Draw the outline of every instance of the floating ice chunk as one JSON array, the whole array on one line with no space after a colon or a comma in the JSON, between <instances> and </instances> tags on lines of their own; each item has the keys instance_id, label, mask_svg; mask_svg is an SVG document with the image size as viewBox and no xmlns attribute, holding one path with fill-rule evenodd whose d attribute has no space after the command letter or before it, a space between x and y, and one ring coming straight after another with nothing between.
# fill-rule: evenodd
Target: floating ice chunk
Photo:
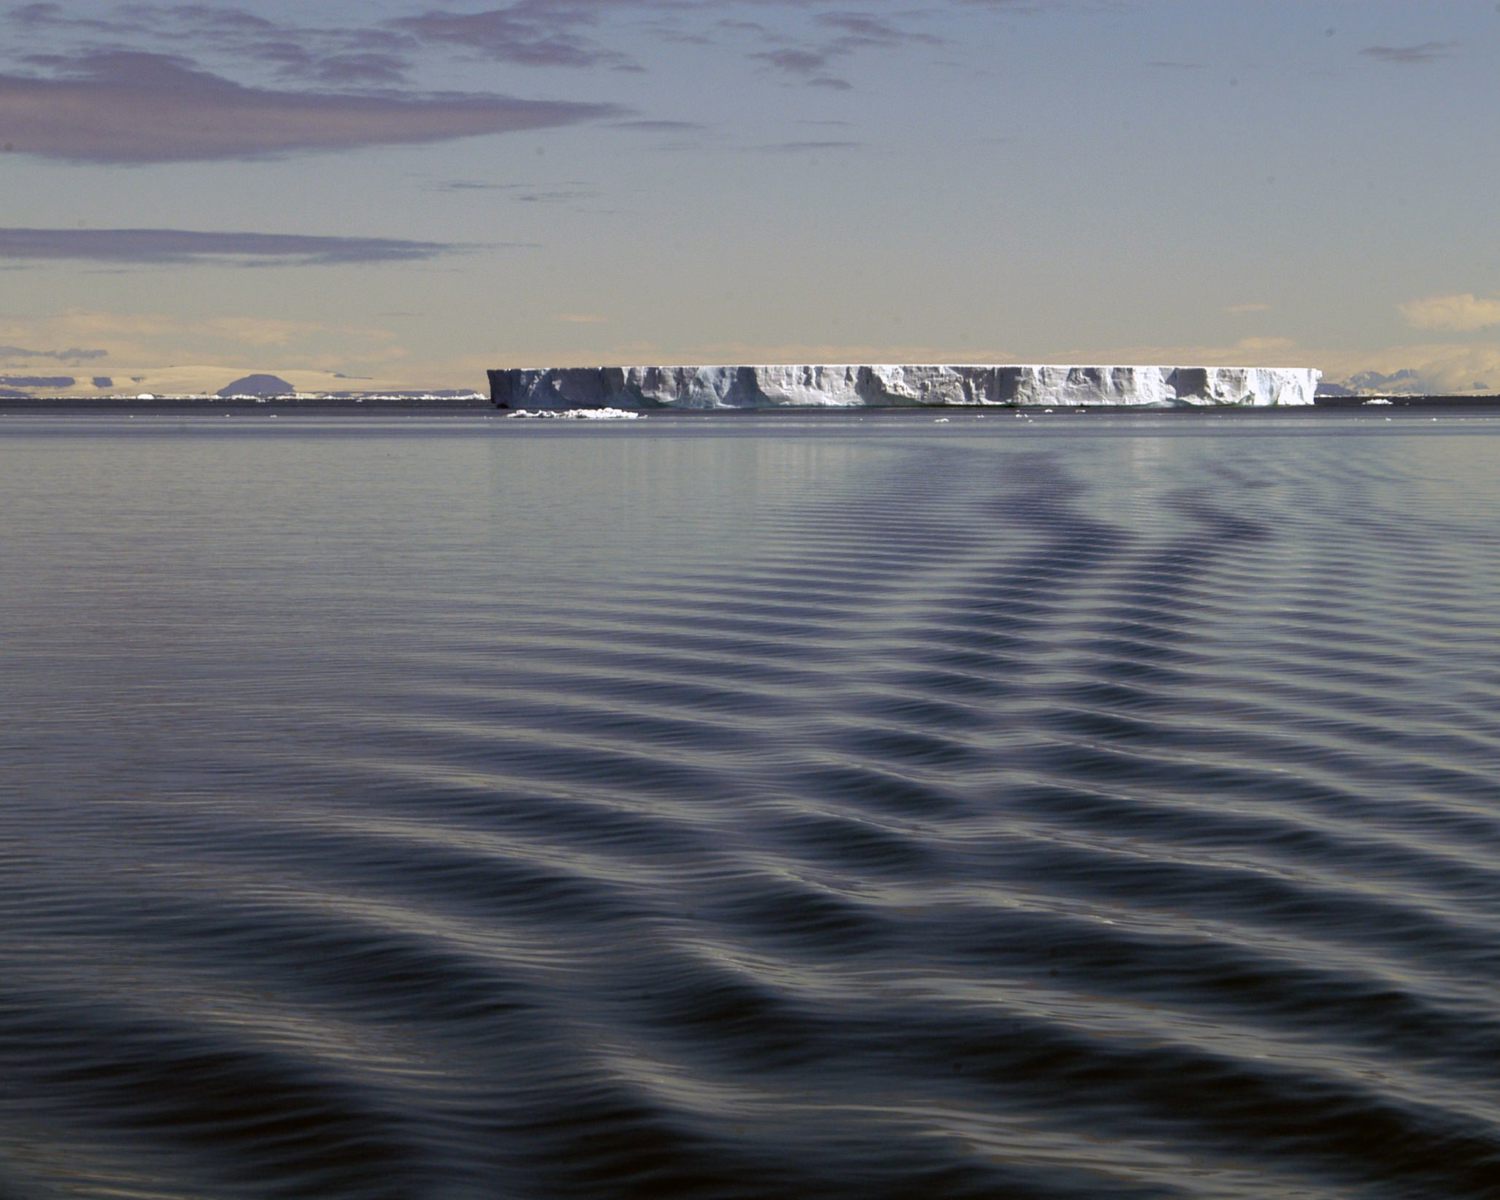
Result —
<instances>
[{"instance_id":1,"label":"floating ice chunk","mask_svg":"<svg viewBox=\"0 0 1500 1200\"><path fill-rule=\"evenodd\" d=\"M588 420L635 420L644 418L644 413L609 407L599 408L517 410L506 413L507 418L577 419Z\"/></svg>"}]
</instances>

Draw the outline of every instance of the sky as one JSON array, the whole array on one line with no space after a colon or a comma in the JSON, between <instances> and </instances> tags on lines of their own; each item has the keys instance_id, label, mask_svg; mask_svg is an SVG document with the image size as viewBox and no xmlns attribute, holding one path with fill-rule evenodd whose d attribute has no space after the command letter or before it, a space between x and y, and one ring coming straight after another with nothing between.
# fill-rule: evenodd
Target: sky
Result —
<instances>
[{"instance_id":1,"label":"sky","mask_svg":"<svg viewBox=\"0 0 1500 1200\"><path fill-rule=\"evenodd\" d=\"M1500 390L1500 3L1484 0L326 0L164 3L0 2L0 391L211 391L248 372L273 372L302 389L484 388L486 367L653 363L854 362L1138 362L1317 366L1332 380L1396 378L1390 386L1427 391Z\"/></svg>"}]
</instances>

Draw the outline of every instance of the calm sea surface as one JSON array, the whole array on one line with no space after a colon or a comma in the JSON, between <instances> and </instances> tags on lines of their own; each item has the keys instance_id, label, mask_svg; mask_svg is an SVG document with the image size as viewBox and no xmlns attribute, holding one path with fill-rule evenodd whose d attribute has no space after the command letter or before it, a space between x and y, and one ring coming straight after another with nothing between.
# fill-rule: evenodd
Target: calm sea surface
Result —
<instances>
[{"instance_id":1,"label":"calm sea surface","mask_svg":"<svg viewBox=\"0 0 1500 1200\"><path fill-rule=\"evenodd\" d=\"M566 1197L1443 1200L1500 1196L1500 418L1393 414L952 414L666 417L606 424L485 419L170 416L0 419L0 1198L466 1200Z\"/></svg>"}]
</instances>

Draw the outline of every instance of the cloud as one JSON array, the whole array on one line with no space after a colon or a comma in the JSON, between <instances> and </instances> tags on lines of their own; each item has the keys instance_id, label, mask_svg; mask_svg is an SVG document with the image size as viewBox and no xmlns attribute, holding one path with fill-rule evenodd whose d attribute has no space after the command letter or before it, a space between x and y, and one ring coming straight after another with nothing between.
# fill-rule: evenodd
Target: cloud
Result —
<instances>
[{"instance_id":1,"label":"cloud","mask_svg":"<svg viewBox=\"0 0 1500 1200\"><path fill-rule=\"evenodd\" d=\"M931 33L904 28L885 17L864 11L841 11L811 13L812 25L829 35L814 42L776 45L749 53L748 58L763 63L781 73L799 78L807 85L842 91L852 90L847 81L829 72L830 64L867 48L907 50L919 45L942 46L943 39ZM760 35L762 40L785 41L765 28L753 25L737 27ZM803 0L799 3L780 0L782 6L809 9L821 7L821 0Z\"/></svg>"},{"instance_id":2,"label":"cloud","mask_svg":"<svg viewBox=\"0 0 1500 1200\"><path fill-rule=\"evenodd\" d=\"M778 70L791 74L810 75L821 71L827 64L831 51L826 49L817 50L805 48L782 48L774 50L755 52L748 56L752 59L764 62Z\"/></svg>"},{"instance_id":3,"label":"cloud","mask_svg":"<svg viewBox=\"0 0 1500 1200\"><path fill-rule=\"evenodd\" d=\"M582 180L566 180L545 183L523 182L499 182L458 179L424 185L426 190L453 193L476 192L496 192L504 194L513 202L527 204L543 204L591 201L599 199L604 194L596 184ZM505 243L513 248L532 247L531 243Z\"/></svg>"},{"instance_id":4,"label":"cloud","mask_svg":"<svg viewBox=\"0 0 1500 1200\"><path fill-rule=\"evenodd\" d=\"M387 322L346 323L336 318L324 321L256 314L80 310L72 309L49 313L14 314L0 311L0 341L19 346L96 346L108 349L108 375L130 391L175 392L214 391L226 381L255 371L278 374L314 391L348 386L333 382L331 372L377 377L373 387L452 380L472 385L483 373L465 375L440 360L426 364L412 376L404 368L413 355ZM0 373L19 375L78 375L78 388L91 393L90 370L36 364L0 364Z\"/></svg>"},{"instance_id":5,"label":"cloud","mask_svg":"<svg viewBox=\"0 0 1500 1200\"><path fill-rule=\"evenodd\" d=\"M942 45L942 39L929 33L905 30L885 19L861 12L834 12L817 14L816 20L820 25L837 31L840 35L837 44L840 49L851 49L858 46L903 46L913 44Z\"/></svg>"},{"instance_id":6,"label":"cloud","mask_svg":"<svg viewBox=\"0 0 1500 1200\"><path fill-rule=\"evenodd\" d=\"M58 350L41 350L10 345L0 345L0 360L23 360L50 359L62 362L75 363L108 357L108 351L101 349L85 349L74 347Z\"/></svg>"},{"instance_id":7,"label":"cloud","mask_svg":"<svg viewBox=\"0 0 1500 1200\"><path fill-rule=\"evenodd\" d=\"M436 9L413 17L397 18L388 25L423 42L456 45L499 61L529 66L584 67L628 62L620 53L599 46L575 32L577 26L595 23L600 13L600 6L578 0L520 0L505 7L470 13Z\"/></svg>"},{"instance_id":8,"label":"cloud","mask_svg":"<svg viewBox=\"0 0 1500 1200\"><path fill-rule=\"evenodd\" d=\"M1275 336L1243 337L1229 344L1134 344L1110 349L1066 347L1056 361L1094 361L1219 366L1321 366L1321 358L1291 338Z\"/></svg>"},{"instance_id":9,"label":"cloud","mask_svg":"<svg viewBox=\"0 0 1500 1200\"><path fill-rule=\"evenodd\" d=\"M1410 65L1427 63L1450 57L1454 44L1446 42L1427 42L1419 44L1406 46L1391 46L1377 45L1365 47L1358 51L1360 55L1389 63Z\"/></svg>"},{"instance_id":10,"label":"cloud","mask_svg":"<svg viewBox=\"0 0 1500 1200\"><path fill-rule=\"evenodd\" d=\"M555 203L597 199L600 193L595 190L584 188L563 188L559 189L519 192L514 195L515 200L522 203Z\"/></svg>"},{"instance_id":11,"label":"cloud","mask_svg":"<svg viewBox=\"0 0 1500 1200\"><path fill-rule=\"evenodd\" d=\"M205 263L240 265L334 265L423 261L464 248L457 245L396 239L154 229L50 229L0 228L0 258L27 262L67 260L102 263L147 265Z\"/></svg>"},{"instance_id":12,"label":"cloud","mask_svg":"<svg viewBox=\"0 0 1500 1200\"><path fill-rule=\"evenodd\" d=\"M443 181L437 183L426 185L427 190L448 191L494 191L513 190L523 185L508 183L504 184L480 181L459 179Z\"/></svg>"},{"instance_id":13,"label":"cloud","mask_svg":"<svg viewBox=\"0 0 1500 1200\"><path fill-rule=\"evenodd\" d=\"M407 94L269 90L241 85L171 56L131 51L105 51L68 58L49 56L31 60L58 73L49 79L0 74L0 109L5 115L3 149L67 161L117 164L275 157L294 152L343 150L363 146L420 143L568 125L627 114L615 105L521 99L500 95L461 93Z\"/></svg>"},{"instance_id":14,"label":"cloud","mask_svg":"<svg viewBox=\"0 0 1500 1200\"><path fill-rule=\"evenodd\" d=\"M1500 324L1500 298L1480 298L1471 293L1432 296L1399 304L1399 310L1406 321L1416 329L1438 329L1468 332Z\"/></svg>"},{"instance_id":15,"label":"cloud","mask_svg":"<svg viewBox=\"0 0 1500 1200\"><path fill-rule=\"evenodd\" d=\"M861 149L865 144L857 141L835 140L805 140L801 141L788 141L747 147L751 152L762 153L793 154L804 154L831 151Z\"/></svg>"},{"instance_id":16,"label":"cloud","mask_svg":"<svg viewBox=\"0 0 1500 1200\"><path fill-rule=\"evenodd\" d=\"M998 13L1010 13L1028 15L1039 13L1048 7L1056 5L1057 0L955 0L955 3L965 7L988 9Z\"/></svg>"},{"instance_id":17,"label":"cloud","mask_svg":"<svg viewBox=\"0 0 1500 1200\"><path fill-rule=\"evenodd\" d=\"M840 91L851 91L853 86L843 79L826 73L825 68L829 60L836 52L836 48L832 45L819 49L786 47L765 51L753 52L748 57L766 64L784 74L801 78L806 85Z\"/></svg>"},{"instance_id":18,"label":"cloud","mask_svg":"<svg viewBox=\"0 0 1500 1200\"><path fill-rule=\"evenodd\" d=\"M1262 313L1271 311L1271 305L1257 302L1251 302L1227 306L1223 310L1230 315L1244 315Z\"/></svg>"},{"instance_id":19,"label":"cloud","mask_svg":"<svg viewBox=\"0 0 1500 1200\"><path fill-rule=\"evenodd\" d=\"M278 40L259 43L250 48L250 53L261 60L275 64L282 74L340 87L358 87L395 84L404 78L410 65L407 59L398 55L370 51L327 54L319 54L299 42Z\"/></svg>"},{"instance_id":20,"label":"cloud","mask_svg":"<svg viewBox=\"0 0 1500 1200\"><path fill-rule=\"evenodd\" d=\"M281 76L346 86L399 82L411 65L407 54L418 45L404 34L376 28L322 28L278 23L244 10L204 4L132 4L118 6L114 19L69 17L57 3L26 4L10 13L10 20L29 35L43 34L56 43L71 36L75 43L96 48L102 33L114 49L129 49L134 43L156 51L172 42L218 53L242 71L247 64L267 63Z\"/></svg>"},{"instance_id":21,"label":"cloud","mask_svg":"<svg viewBox=\"0 0 1500 1200\"><path fill-rule=\"evenodd\" d=\"M116 35L123 32L134 32L138 30L136 23L98 18L79 18L69 16L59 3L30 3L16 6L7 15L11 21L28 30L65 28L96 33Z\"/></svg>"},{"instance_id":22,"label":"cloud","mask_svg":"<svg viewBox=\"0 0 1500 1200\"><path fill-rule=\"evenodd\" d=\"M360 24L326 27L258 12L255 5L132 2L106 8L106 17L75 16L75 5L30 2L0 14L11 26L11 55L45 44L52 53L21 58L42 77L0 74L0 108L12 127L0 135L15 150L73 161L123 163L271 157L295 152L426 141L573 124L625 112L607 105L525 100L504 95L420 93L400 90L416 68L451 58L540 68L644 70L621 51L615 28L632 22L634 41L710 43L726 33L756 38L750 58L809 87L850 91L837 64L865 48L900 51L944 41L921 26L935 15L933 7L851 10L843 0L512 0L474 10L452 3ZM778 14L765 22L727 19L747 9ZM1032 5L994 2L994 10L1027 11ZM267 85L295 83L291 92Z\"/></svg>"},{"instance_id":23,"label":"cloud","mask_svg":"<svg viewBox=\"0 0 1500 1200\"><path fill-rule=\"evenodd\" d=\"M610 122L610 128L650 133L701 131L707 127L694 121L660 119L656 120L640 119Z\"/></svg>"}]
</instances>

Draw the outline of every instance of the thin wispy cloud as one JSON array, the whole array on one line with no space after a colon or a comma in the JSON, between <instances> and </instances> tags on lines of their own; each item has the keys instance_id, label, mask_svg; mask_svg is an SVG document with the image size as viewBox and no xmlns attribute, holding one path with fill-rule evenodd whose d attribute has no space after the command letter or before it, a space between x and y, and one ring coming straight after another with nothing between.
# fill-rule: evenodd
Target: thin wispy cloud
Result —
<instances>
[{"instance_id":1,"label":"thin wispy cloud","mask_svg":"<svg viewBox=\"0 0 1500 1200\"><path fill-rule=\"evenodd\" d=\"M852 90L852 85L845 79L827 73L825 69L833 52L829 49L780 48L773 50L753 52L747 57L765 64L777 72L800 80L804 85L842 91Z\"/></svg>"},{"instance_id":2,"label":"thin wispy cloud","mask_svg":"<svg viewBox=\"0 0 1500 1200\"><path fill-rule=\"evenodd\" d=\"M344 86L385 85L399 82L411 67L411 56L419 43L396 31L378 28L323 27L277 22L246 10L202 4L122 4L111 19L73 17L57 3L37 3L12 10L8 19L28 37L44 36L63 47L71 40L75 54L102 48L158 51L173 45L198 54L216 54L240 66L267 65L277 77Z\"/></svg>"},{"instance_id":3,"label":"thin wispy cloud","mask_svg":"<svg viewBox=\"0 0 1500 1200\"><path fill-rule=\"evenodd\" d=\"M453 244L395 239L162 229L78 229L0 228L0 258L21 262L72 261L108 264L161 265L213 264L247 266L314 266L427 261L465 248Z\"/></svg>"},{"instance_id":4,"label":"thin wispy cloud","mask_svg":"<svg viewBox=\"0 0 1500 1200\"><path fill-rule=\"evenodd\" d=\"M666 120L639 119L635 120L614 121L609 123L610 128L621 129L635 132L662 133L701 131L707 127L697 122L681 120Z\"/></svg>"},{"instance_id":5,"label":"thin wispy cloud","mask_svg":"<svg viewBox=\"0 0 1500 1200\"><path fill-rule=\"evenodd\" d=\"M1428 42L1419 44L1404 46L1375 45L1362 48L1358 53L1362 56L1393 64L1418 65L1430 63L1451 57L1454 46L1448 42Z\"/></svg>"},{"instance_id":6,"label":"thin wispy cloud","mask_svg":"<svg viewBox=\"0 0 1500 1200\"><path fill-rule=\"evenodd\" d=\"M618 106L467 93L391 94L277 91L241 85L171 56L131 51L90 53L73 59L47 56L34 61L53 70L52 77L0 76L0 112L5 114L3 145L6 150L69 161L119 164L277 157L297 152L341 150L374 145L412 144L570 125L624 115Z\"/></svg>"},{"instance_id":7,"label":"thin wispy cloud","mask_svg":"<svg viewBox=\"0 0 1500 1200\"><path fill-rule=\"evenodd\" d=\"M74 17L60 3L28 3L13 7L6 15L7 19L27 31L50 30L64 30L92 35L103 34L113 36L141 31L138 21L91 17Z\"/></svg>"},{"instance_id":8,"label":"thin wispy cloud","mask_svg":"<svg viewBox=\"0 0 1500 1200\"><path fill-rule=\"evenodd\" d=\"M512 191L531 186L526 184L508 183L499 183L461 179L442 181L425 185L425 190L449 192L488 191Z\"/></svg>"},{"instance_id":9,"label":"thin wispy cloud","mask_svg":"<svg viewBox=\"0 0 1500 1200\"><path fill-rule=\"evenodd\" d=\"M749 151L759 153L790 154L813 154L823 152L863 149L864 143L850 140L794 140L746 147Z\"/></svg>"},{"instance_id":10,"label":"thin wispy cloud","mask_svg":"<svg viewBox=\"0 0 1500 1200\"><path fill-rule=\"evenodd\" d=\"M393 19L388 27L406 33L424 43L443 43L497 60L525 66L584 67L628 62L624 56L585 37L578 28L596 23L601 11L598 5L560 0L538 3L533 0L523 0L506 6L478 12L434 10L416 16Z\"/></svg>"},{"instance_id":11,"label":"thin wispy cloud","mask_svg":"<svg viewBox=\"0 0 1500 1200\"><path fill-rule=\"evenodd\" d=\"M540 203L596 199L602 194L596 184L579 180L566 180L554 183L518 182L496 182L476 180L457 179L438 182L426 185L426 190L445 192L495 192L504 194L514 201L525 203Z\"/></svg>"},{"instance_id":12,"label":"thin wispy cloud","mask_svg":"<svg viewBox=\"0 0 1500 1200\"><path fill-rule=\"evenodd\" d=\"M829 68L862 50L877 49L908 51L917 46L935 47L943 45L943 39L927 31L900 24L888 17L865 11L814 11L811 16L812 28L820 35L801 40L782 38L783 43L751 52L748 57L784 75L799 79L807 85L835 90L850 90L853 85ZM813 9L823 7L812 0L797 7ZM745 28L750 32L765 32L752 25ZM921 15L906 11L905 16Z\"/></svg>"},{"instance_id":13,"label":"thin wispy cloud","mask_svg":"<svg viewBox=\"0 0 1500 1200\"><path fill-rule=\"evenodd\" d=\"M402 81L410 68L410 61L402 56L375 52L361 52L318 54L301 43L282 40L262 43L253 48L255 55L262 61L275 64L282 75L338 87L361 87L394 85Z\"/></svg>"},{"instance_id":14,"label":"thin wispy cloud","mask_svg":"<svg viewBox=\"0 0 1500 1200\"><path fill-rule=\"evenodd\" d=\"M1420 329L1468 332L1500 325L1500 297L1479 297L1472 293L1459 293L1426 297L1401 304L1398 309L1409 325Z\"/></svg>"},{"instance_id":15,"label":"thin wispy cloud","mask_svg":"<svg viewBox=\"0 0 1500 1200\"><path fill-rule=\"evenodd\" d=\"M1019 14L1029 14L1041 12L1048 7L1056 5L1057 0L994 0L954 0L958 4L965 7L988 9L1000 12Z\"/></svg>"},{"instance_id":16,"label":"thin wispy cloud","mask_svg":"<svg viewBox=\"0 0 1500 1200\"><path fill-rule=\"evenodd\" d=\"M6 361L46 359L67 363L90 361L108 357L108 351L101 349L88 349L73 347L62 349L39 349L8 345L0 345L0 361Z\"/></svg>"},{"instance_id":17,"label":"thin wispy cloud","mask_svg":"<svg viewBox=\"0 0 1500 1200\"><path fill-rule=\"evenodd\" d=\"M942 45L942 39L930 33L904 28L887 19L864 12L832 12L818 14L815 18L818 24L839 34L835 45L838 50L847 50L862 46L877 46Z\"/></svg>"},{"instance_id":18,"label":"thin wispy cloud","mask_svg":"<svg viewBox=\"0 0 1500 1200\"><path fill-rule=\"evenodd\" d=\"M831 55L831 51L824 49L792 48L781 48L772 50L754 52L749 55L751 59L762 62L782 72L800 75L808 75L820 72L825 68Z\"/></svg>"},{"instance_id":19,"label":"thin wispy cloud","mask_svg":"<svg viewBox=\"0 0 1500 1200\"><path fill-rule=\"evenodd\" d=\"M539 204L548 204L597 199L600 195L597 191L589 189L574 189L563 188L559 189L519 192L514 195L515 200L522 203Z\"/></svg>"}]
</instances>

